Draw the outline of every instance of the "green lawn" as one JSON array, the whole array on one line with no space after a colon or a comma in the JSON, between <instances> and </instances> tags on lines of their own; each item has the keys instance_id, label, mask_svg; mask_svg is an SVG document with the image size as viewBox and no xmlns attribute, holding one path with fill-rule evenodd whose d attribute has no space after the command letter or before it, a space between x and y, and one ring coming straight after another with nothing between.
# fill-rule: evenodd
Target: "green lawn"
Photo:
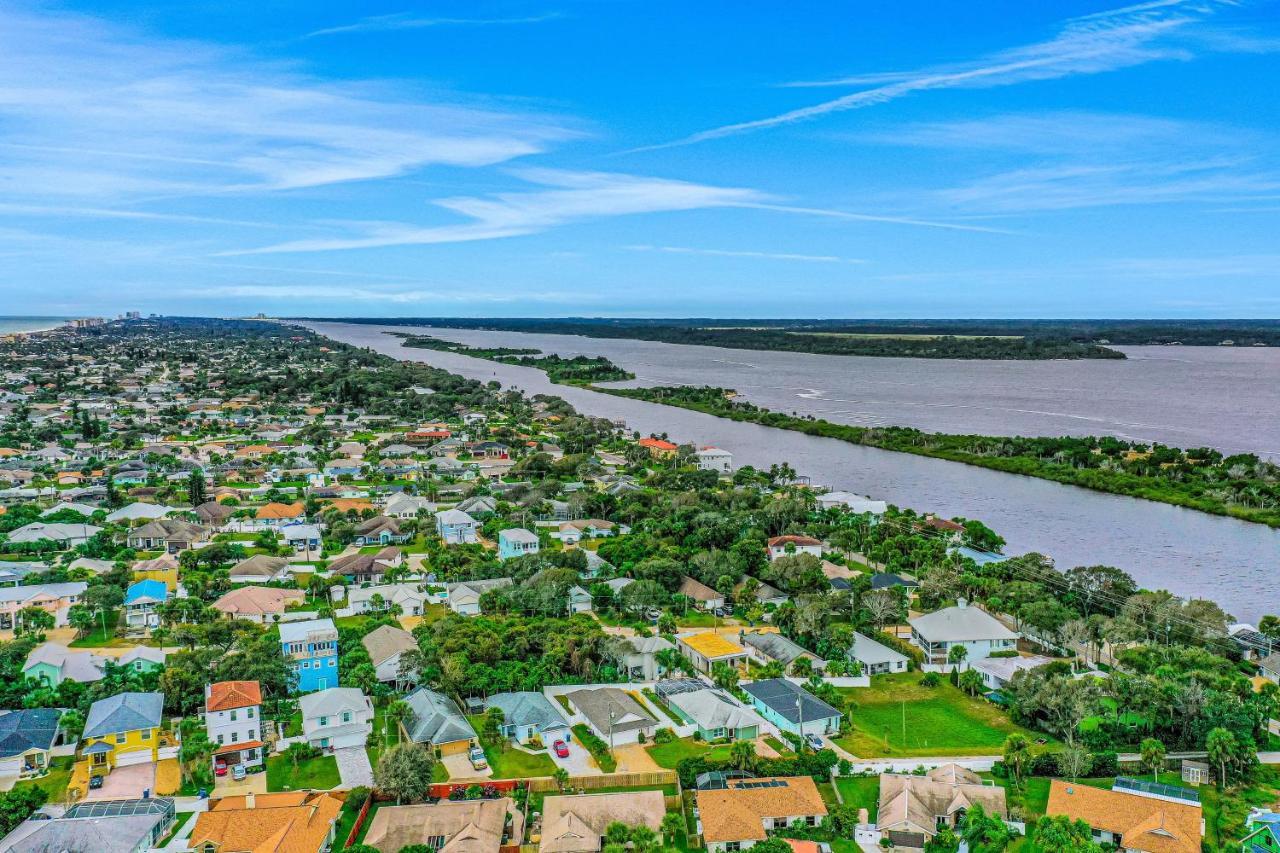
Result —
<instances>
[{"instance_id":1,"label":"green lawn","mask_svg":"<svg viewBox=\"0 0 1280 853\"><path fill-rule=\"evenodd\" d=\"M841 690L857 704L852 716L854 732L835 739L841 746L860 758L902 756L999 755L1009 733L1022 732L1033 742L1046 736L1016 725L996 706L981 698L968 697L944 679L936 688L919 686L920 673L901 673L874 677L869 688L846 688Z\"/></svg>"},{"instance_id":2,"label":"green lawn","mask_svg":"<svg viewBox=\"0 0 1280 853\"><path fill-rule=\"evenodd\" d=\"M864 808L868 810L869 820L875 822L877 813L879 792L879 776L854 776L852 777L840 777L835 780L835 785L839 792L844 804L854 809Z\"/></svg>"},{"instance_id":3,"label":"green lawn","mask_svg":"<svg viewBox=\"0 0 1280 853\"><path fill-rule=\"evenodd\" d=\"M501 746L485 746L484 750L495 779L515 779L539 776L552 776L557 766L545 752L533 754L528 753L508 745L504 752Z\"/></svg>"},{"instance_id":4,"label":"green lawn","mask_svg":"<svg viewBox=\"0 0 1280 853\"><path fill-rule=\"evenodd\" d=\"M269 791L277 791L307 789L327 790L337 786L341 782L336 760L333 756L323 756L299 762L297 768L285 755L272 755L267 760L267 783Z\"/></svg>"},{"instance_id":5,"label":"green lawn","mask_svg":"<svg viewBox=\"0 0 1280 853\"><path fill-rule=\"evenodd\" d=\"M783 757L793 757L795 753L789 745L784 743L776 737L772 735L765 735L764 742L775 750Z\"/></svg>"},{"instance_id":6,"label":"green lawn","mask_svg":"<svg viewBox=\"0 0 1280 853\"><path fill-rule=\"evenodd\" d=\"M68 646L76 648L110 647L117 644L124 645L123 641L116 641L115 636L119 619L119 612L115 610L108 610L105 614L105 620L101 615L95 620L93 628L82 637L71 642ZM103 629L104 621L107 628Z\"/></svg>"},{"instance_id":7,"label":"green lawn","mask_svg":"<svg viewBox=\"0 0 1280 853\"><path fill-rule=\"evenodd\" d=\"M590 752L601 770L607 773L612 773L616 768L616 760L610 751L606 742L598 751L591 751L587 746L588 740L595 737L585 723L579 723L572 727L573 734L579 745Z\"/></svg>"},{"instance_id":8,"label":"green lawn","mask_svg":"<svg viewBox=\"0 0 1280 853\"><path fill-rule=\"evenodd\" d=\"M70 778L74 757L70 756L59 756L50 759L48 774L37 779L20 781L15 784L15 788L24 786L39 787L46 792L48 802L55 803L62 800Z\"/></svg>"},{"instance_id":9,"label":"green lawn","mask_svg":"<svg viewBox=\"0 0 1280 853\"><path fill-rule=\"evenodd\" d=\"M671 721L677 725L683 724L679 718L666 703L652 688L645 688L643 691L643 696L648 703L657 709Z\"/></svg>"},{"instance_id":10,"label":"green lawn","mask_svg":"<svg viewBox=\"0 0 1280 853\"><path fill-rule=\"evenodd\" d=\"M701 756L711 760L723 760L729 757L729 743L710 745L702 741L696 741L691 738L678 738L664 744L656 744L648 748L649 754L659 766L669 769L675 769L680 761L686 758Z\"/></svg>"}]
</instances>

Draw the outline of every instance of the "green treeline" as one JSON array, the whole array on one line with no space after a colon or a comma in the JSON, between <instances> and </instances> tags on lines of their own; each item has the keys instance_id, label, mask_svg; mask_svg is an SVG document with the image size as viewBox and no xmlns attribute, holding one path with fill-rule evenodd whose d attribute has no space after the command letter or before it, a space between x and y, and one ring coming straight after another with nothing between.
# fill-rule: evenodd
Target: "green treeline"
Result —
<instances>
[{"instance_id":1,"label":"green treeline","mask_svg":"<svg viewBox=\"0 0 1280 853\"><path fill-rule=\"evenodd\" d=\"M735 398L732 390L709 387L661 387L653 388L594 388L600 392L685 408L735 420L751 422L884 449L961 462L1008 473L1021 474L1106 492L1157 501L1280 528L1280 467L1250 454L1225 455L1208 448L1184 450L1157 444L1149 445L1107 437L1012 437L931 433L908 427L863 427L783 414Z\"/></svg>"},{"instance_id":2,"label":"green treeline","mask_svg":"<svg viewBox=\"0 0 1280 853\"><path fill-rule=\"evenodd\" d=\"M635 376L603 357L575 356L569 359L558 355L542 355L540 350L525 348L487 348L473 347L432 337L419 335L403 335L403 346L452 352L514 365L536 368L545 371L550 381L557 384L584 385L596 382L632 380Z\"/></svg>"}]
</instances>

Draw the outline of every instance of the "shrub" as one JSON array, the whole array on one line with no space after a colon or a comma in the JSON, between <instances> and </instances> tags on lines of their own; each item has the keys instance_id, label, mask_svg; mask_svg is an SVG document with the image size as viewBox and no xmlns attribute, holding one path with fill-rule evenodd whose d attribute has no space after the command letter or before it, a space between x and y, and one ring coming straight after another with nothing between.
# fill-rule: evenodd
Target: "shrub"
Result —
<instances>
[{"instance_id":1,"label":"shrub","mask_svg":"<svg viewBox=\"0 0 1280 853\"><path fill-rule=\"evenodd\" d=\"M371 792L369 788L364 786L356 786L350 790L345 803L354 811L359 811L370 796Z\"/></svg>"},{"instance_id":2,"label":"shrub","mask_svg":"<svg viewBox=\"0 0 1280 853\"><path fill-rule=\"evenodd\" d=\"M675 739L675 734L671 729L667 728L657 729L654 735L654 742L657 744L663 744L671 742Z\"/></svg>"},{"instance_id":3,"label":"shrub","mask_svg":"<svg viewBox=\"0 0 1280 853\"><path fill-rule=\"evenodd\" d=\"M930 688L937 687L940 683L941 680L938 674L934 672L928 672L923 675L919 682L920 686Z\"/></svg>"}]
</instances>

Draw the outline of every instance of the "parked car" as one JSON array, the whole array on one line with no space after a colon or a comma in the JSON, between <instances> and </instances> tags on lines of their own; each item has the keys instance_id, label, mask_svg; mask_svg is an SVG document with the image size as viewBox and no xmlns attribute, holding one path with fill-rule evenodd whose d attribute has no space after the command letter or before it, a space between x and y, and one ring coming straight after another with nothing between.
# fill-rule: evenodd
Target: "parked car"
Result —
<instances>
[{"instance_id":1,"label":"parked car","mask_svg":"<svg viewBox=\"0 0 1280 853\"><path fill-rule=\"evenodd\" d=\"M569 749L567 743L563 740L557 740L553 745L553 749L557 757L564 758L569 755Z\"/></svg>"},{"instance_id":2,"label":"parked car","mask_svg":"<svg viewBox=\"0 0 1280 853\"><path fill-rule=\"evenodd\" d=\"M226 775L228 771L227 765L223 762L217 762L215 765L215 776L222 777Z\"/></svg>"},{"instance_id":3,"label":"parked car","mask_svg":"<svg viewBox=\"0 0 1280 853\"><path fill-rule=\"evenodd\" d=\"M815 750L820 750L826 748L821 737L815 734L810 733L805 735L805 740L808 745Z\"/></svg>"},{"instance_id":4,"label":"parked car","mask_svg":"<svg viewBox=\"0 0 1280 853\"><path fill-rule=\"evenodd\" d=\"M90 776L88 787L95 790L102 788L105 776L100 775Z\"/></svg>"},{"instance_id":5,"label":"parked car","mask_svg":"<svg viewBox=\"0 0 1280 853\"><path fill-rule=\"evenodd\" d=\"M474 747L470 751L469 758L474 770L483 770L488 767L486 757L484 751L478 747Z\"/></svg>"},{"instance_id":6,"label":"parked car","mask_svg":"<svg viewBox=\"0 0 1280 853\"><path fill-rule=\"evenodd\" d=\"M246 767L242 764L238 764L233 767L232 776L235 781L241 781L245 779L247 775Z\"/></svg>"}]
</instances>

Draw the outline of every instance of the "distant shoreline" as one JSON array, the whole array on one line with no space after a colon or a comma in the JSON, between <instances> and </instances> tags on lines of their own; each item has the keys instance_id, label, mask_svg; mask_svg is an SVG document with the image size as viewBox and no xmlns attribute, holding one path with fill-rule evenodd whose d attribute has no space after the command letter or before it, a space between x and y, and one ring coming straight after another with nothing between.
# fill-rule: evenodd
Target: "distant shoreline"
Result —
<instances>
[{"instance_id":1,"label":"distant shoreline","mask_svg":"<svg viewBox=\"0 0 1280 853\"><path fill-rule=\"evenodd\" d=\"M28 318L16 316L0 316L0 337L15 335L28 335L45 333L55 331L69 325L74 318L40 317L34 317ZM17 325L28 319L41 325ZM15 324L10 328L10 323Z\"/></svg>"}]
</instances>

